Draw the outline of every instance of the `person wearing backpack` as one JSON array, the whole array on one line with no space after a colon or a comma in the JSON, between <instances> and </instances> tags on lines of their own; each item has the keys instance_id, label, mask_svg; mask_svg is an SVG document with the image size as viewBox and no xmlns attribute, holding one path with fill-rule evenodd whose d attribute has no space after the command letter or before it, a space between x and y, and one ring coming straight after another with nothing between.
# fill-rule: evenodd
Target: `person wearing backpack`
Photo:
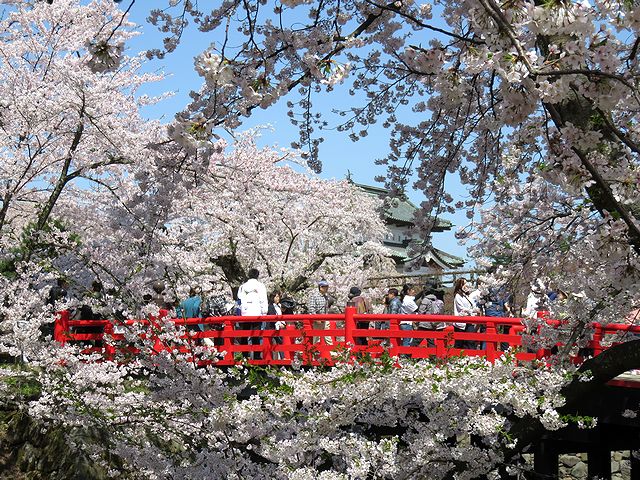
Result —
<instances>
[{"instance_id":1,"label":"person wearing backpack","mask_svg":"<svg viewBox=\"0 0 640 480\"><path fill-rule=\"evenodd\" d=\"M443 292L432 289L428 289L422 299L417 312L418 314L429 315L440 315L444 314ZM439 322L425 321L417 323L417 330L422 331L443 330L445 326L444 322ZM433 339L427 339L427 346L432 347L436 345ZM419 338L415 338L413 346L417 346L423 341Z\"/></svg>"},{"instance_id":2,"label":"person wearing backpack","mask_svg":"<svg viewBox=\"0 0 640 480\"><path fill-rule=\"evenodd\" d=\"M212 287L203 297L200 309L202 318L209 318L208 324L212 330L220 331L224 330L224 324L222 321L218 322L212 322L210 317L221 317L233 313L231 310L235 307L235 303L226 296L220 287ZM208 345L221 346L224 344L224 339L216 337L212 340L206 338L204 343Z\"/></svg>"}]
</instances>

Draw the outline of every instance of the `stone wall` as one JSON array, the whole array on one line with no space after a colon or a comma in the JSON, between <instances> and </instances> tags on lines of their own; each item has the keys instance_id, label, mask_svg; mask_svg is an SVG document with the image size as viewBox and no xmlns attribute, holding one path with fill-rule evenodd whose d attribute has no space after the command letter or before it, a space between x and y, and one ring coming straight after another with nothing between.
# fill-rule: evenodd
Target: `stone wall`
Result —
<instances>
[{"instance_id":1,"label":"stone wall","mask_svg":"<svg viewBox=\"0 0 640 480\"><path fill-rule=\"evenodd\" d=\"M587 480L588 463L588 455L585 453L579 453L575 454L569 454L561 455L559 459L559 480ZM618 451L611 454L612 480L626 480L630 479L630 451Z\"/></svg>"},{"instance_id":2,"label":"stone wall","mask_svg":"<svg viewBox=\"0 0 640 480\"><path fill-rule=\"evenodd\" d=\"M100 443L102 440L98 434L84 429L77 429L65 432L60 428L47 429L44 425L38 424L20 409L10 411L1 408L2 413L0 433L0 480L102 480L107 478L106 472L92 461L81 451L72 447L73 443L80 444Z\"/></svg>"}]
</instances>

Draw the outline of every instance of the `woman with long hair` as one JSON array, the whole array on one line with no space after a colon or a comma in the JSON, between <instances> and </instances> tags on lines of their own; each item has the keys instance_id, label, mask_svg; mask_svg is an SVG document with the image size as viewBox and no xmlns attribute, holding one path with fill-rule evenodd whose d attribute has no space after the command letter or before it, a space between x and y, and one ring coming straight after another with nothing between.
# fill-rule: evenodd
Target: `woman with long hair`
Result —
<instances>
[{"instance_id":1,"label":"woman with long hair","mask_svg":"<svg viewBox=\"0 0 640 480\"><path fill-rule=\"evenodd\" d=\"M282 315L281 300L283 295L281 291L276 290L270 293L268 297L268 304L267 315ZM284 327L284 322L278 321L274 321L270 322L262 322L261 326L262 330L279 330ZM283 343L282 337L278 336L271 337L271 345L279 345ZM283 358L283 352L274 352L274 359L279 359Z\"/></svg>"},{"instance_id":2,"label":"woman with long hair","mask_svg":"<svg viewBox=\"0 0 640 480\"><path fill-rule=\"evenodd\" d=\"M460 278L456 280L454 288L454 316L471 316L477 314L477 310L473 302L469 296L470 291L469 284L465 278ZM455 331L468 332L476 332L476 325L458 322L453 324ZM455 348L463 348L472 349L476 347L476 342L472 341L464 341L456 340L454 344Z\"/></svg>"}]
</instances>

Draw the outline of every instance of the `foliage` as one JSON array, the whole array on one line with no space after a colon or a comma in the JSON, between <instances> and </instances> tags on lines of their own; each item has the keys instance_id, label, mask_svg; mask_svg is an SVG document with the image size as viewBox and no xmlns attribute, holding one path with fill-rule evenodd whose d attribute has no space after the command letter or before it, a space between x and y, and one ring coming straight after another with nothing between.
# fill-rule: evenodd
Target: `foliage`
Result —
<instances>
[{"instance_id":1,"label":"foliage","mask_svg":"<svg viewBox=\"0 0 640 480\"><path fill-rule=\"evenodd\" d=\"M154 10L149 20L166 32L165 53L176 48L191 18L201 31L215 34L209 47L195 61L204 83L179 117L179 126L200 119L213 131L220 126L233 128L256 109L287 101L291 120L300 127L300 142L308 149L310 167L321 169L317 148L328 119L319 106L336 91L351 93L352 102L341 100L334 110L345 117L339 128L356 140L367 135L377 122L390 131L390 154L378 161L388 166L387 184L399 195L411 186L425 194L415 221L426 237L439 214L465 208L472 222L458 231L458 238L473 241L472 253L481 265L499 261L503 268L487 282L510 282L512 289L525 289L539 277L556 289L579 296L557 307L558 314L572 320L564 338L570 346L585 338L584 326L590 321L621 321L640 304L639 114L640 110L637 10L624 1L556 2L474 0L433 2L352 0L257 2L226 1L210 10L199 9L195 3L177 0L165 10ZM455 171L470 194L465 200L454 199L445 189L445 178ZM261 89L254 89L254 79L261 79ZM194 142L186 133L179 141Z\"/></svg>"},{"instance_id":2,"label":"foliage","mask_svg":"<svg viewBox=\"0 0 640 480\"><path fill-rule=\"evenodd\" d=\"M195 274L211 261L214 273L222 270L222 275L232 286L244 280L249 267L257 267L270 286L290 292L301 290L323 277L340 287L340 295L345 299L349 285L362 285L373 273L393 270L381 244L386 231L380 216L381 203L346 181L329 181L318 178L303 170L297 153L284 149L258 148L255 143L255 132L238 137L229 154L224 154L226 143L219 141L216 149L219 153L211 158L208 169L186 186L187 191L174 202L163 240L169 260L162 259L163 264L175 263Z\"/></svg>"},{"instance_id":3,"label":"foliage","mask_svg":"<svg viewBox=\"0 0 640 480\"><path fill-rule=\"evenodd\" d=\"M560 428L568 421L589 423L562 406L571 406L620 369L639 362L635 343L605 352L588 366L592 374L575 376L564 360L588 335L588 322L621 320L640 303L638 199L638 17L627 2L509 2L499 5L492 0L376 3L370 0L284 1L273 4L225 0L205 15L193 1L170 0L168 10L154 10L150 18L173 36L164 46L171 51L191 15L202 31L223 30L223 40L198 55L195 65L205 84L167 129L140 116L140 104L154 100L135 96L139 86L158 77L138 73L142 58L124 55L124 44L136 31L111 1L14 1L0 24L0 118L0 260L11 263L12 277L0 276L0 349L29 362L42 395L28 404L29 414L46 424L91 426L111 433L102 446L124 460L123 470L150 478L466 478L505 475L519 466L518 453L546 430ZM458 234L477 238L476 256L506 259L490 283L546 277L571 295L555 312L567 320L565 328L541 332L540 340L567 345L550 364L517 365L508 355L492 365L481 359L458 358L444 363L400 362L386 357L380 366L363 357L335 368L308 371L196 368L192 358L169 352L104 362L82 356L77 349L41 343L53 311L70 305L68 298L46 304L55 273L74 279L73 293L81 293L97 278L106 286L101 306L114 315L146 314L137 301L152 281L163 278L174 286L189 279L241 281L245 268L258 264L272 286L300 289L315 275L331 275L347 284L384 265L383 253L375 244L384 234L373 205L347 183L322 181L302 171L300 159L309 154L308 166L318 170L312 99L319 92L336 90L345 81L354 94L354 105L341 107L348 116L341 128L362 137L377 120L392 131L388 181L400 193L416 173L413 185L427 196L417 224L428 233L434 213L466 207L472 217L483 204L482 222ZM216 128L234 129L254 108L266 108L289 95L293 118L301 127L306 153L258 148L250 135L229 146L217 138ZM457 171L471 193L467 201L457 205L444 191L446 173ZM132 328L125 339L148 353L152 344ZM178 345L180 331L165 323L160 336ZM323 197L340 198L336 209L322 208Z\"/></svg>"},{"instance_id":4,"label":"foliage","mask_svg":"<svg viewBox=\"0 0 640 480\"><path fill-rule=\"evenodd\" d=\"M193 369L186 360L163 354L127 369L110 362L87 365L77 361L60 366L47 387L56 393L32 406L32 413L47 419L63 419L85 425L89 422L110 431L109 449L128 464L129 468L155 479L170 474L183 478L305 478L318 475L328 478L448 478L455 471L462 479L493 472L504 459L500 448L514 445L508 434L509 424L521 417L536 416L551 430L565 425L555 409L565 402L559 391L564 371L546 366L517 366L510 360L491 365L483 359L459 358L438 365L425 362L406 363L389 369L387 363L346 363L330 369L291 370L245 366L226 371L216 367ZM146 391L123 388L134 371L145 372ZM92 380L77 381L76 376L85 374L90 368Z\"/></svg>"}]
</instances>

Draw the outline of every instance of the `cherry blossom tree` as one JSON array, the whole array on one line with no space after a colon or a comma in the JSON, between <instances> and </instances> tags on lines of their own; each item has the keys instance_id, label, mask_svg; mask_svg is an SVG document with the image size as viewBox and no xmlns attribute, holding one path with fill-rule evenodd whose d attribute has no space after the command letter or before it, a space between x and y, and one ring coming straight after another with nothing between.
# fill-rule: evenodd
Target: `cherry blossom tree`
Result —
<instances>
[{"instance_id":1,"label":"cherry blossom tree","mask_svg":"<svg viewBox=\"0 0 640 480\"><path fill-rule=\"evenodd\" d=\"M143 352L135 361L90 362L72 346L43 346L36 333L40 323L51 319L51 308L43 306L51 268L75 275L100 272L135 295L145 283L169 270L171 276L223 273L230 280L258 262L274 284L294 289L312 275L341 270L346 277L382 252L372 244L384 232L366 200L345 182L325 182L300 171L295 152L258 148L249 136L227 150L215 137L217 127L237 128L243 117L288 95L312 168L318 168L313 105L315 95L349 81L355 101L342 128L362 137L376 120L391 129L390 182L399 191L411 181L427 195L423 213L441 213L457 206L444 193L445 174L457 171L470 189L469 214L490 200L481 222L460 235L478 237L478 258L498 255L507 260L500 278L548 276L573 295L558 312L568 319L561 360L583 339L590 321L620 320L638 301L638 194L636 54L638 49L636 12L626 3L517 2L498 5L491 0L426 3L347 0L260 2L225 1L206 15L191 1L170 0L168 10L152 12L152 19L173 35L164 46L171 51L191 15L203 31L220 29L224 36L196 59L205 84L167 130L140 118L133 92L146 77L134 75L138 60L124 57L121 44L131 33L126 17L106 0L83 6L71 1L16 1L3 26L1 75L6 75L2 125L9 132L3 141L2 256L11 261L12 278L1 276L2 350L25 355L41 388L40 397L22 405L43 427L64 425L71 439L75 430L110 432L106 439L70 446L115 476L123 472L138 478L211 478L506 478L524 468L519 454L547 430L561 428L581 398L612 377L639 364L637 341L617 346L577 368L562 362L518 364L507 354L493 365L481 359L455 359L440 363L350 362L329 370L275 370L195 368L192 357L171 352L148 356L152 341L133 329L125 337ZM163 337L179 345L179 332L167 323ZM123 294L108 302L119 309ZM330 195L335 209L325 208Z\"/></svg>"},{"instance_id":2,"label":"cherry blossom tree","mask_svg":"<svg viewBox=\"0 0 640 480\"><path fill-rule=\"evenodd\" d=\"M50 5L39 2L15 2L2 26L5 32L4 69L6 95L2 163L4 187L0 231L3 273L12 281L20 277L39 291L36 302L46 303L46 286L55 276L71 279L78 294L96 279L108 290L106 310L133 316L144 292L155 279L166 278L176 287L206 278L238 286L250 265L262 266L270 285L294 292L308 287L311 276L327 276L338 283L343 290L390 266L380 242L385 232L375 201L347 182L326 181L309 175L293 151L258 150L250 136L244 137L226 154L225 144L202 135L199 141L187 143L171 137L181 135L175 124L167 128L141 117L139 106L156 100L136 96L139 86L160 77L138 73L142 60L124 55L124 42L134 34L131 22L110 2L95 2L83 7L69 0ZM18 313L12 305L2 316L10 334L35 314L29 309Z\"/></svg>"},{"instance_id":3,"label":"cherry blossom tree","mask_svg":"<svg viewBox=\"0 0 640 480\"><path fill-rule=\"evenodd\" d=\"M173 205L165 235L166 253L172 261L195 277L196 272L214 274L235 288L246 279L246 271L253 266L260 269L262 276L272 287L293 293L308 287L313 281L325 277L340 287L345 297L350 285L362 284L377 272L392 271L393 267L382 245L386 229L380 215L381 201L368 195L347 181L323 180L307 172L296 152L257 147L252 133L239 136L229 153L225 153L225 142L219 141L218 154L210 159L208 171L184 187L186 191Z\"/></svg>"},{"instance_id":4,"label":"cherry blossom tree","mask_svg":"<svg viewBox=\"0 0 640 480\"><path fill-rule=\"evenodd\" d=\"M42 2L5 2L0 23L1 38L0 67L2 98L0 130L0 301L3 305L0 314L2 350L14 354L19 350L29 358L43 348L41 344L26 342L26 338L38 339L40 325L53 322L52 305L47 304L48 291L57 278L74 279L76 289L85 288L97 279L118 290L125 290L126 280L140 263L130 262L126 271L115 267L116 250L103 251L91 242L91 233L108 226L80 212L97 208L96 198L114 201L125 196L120 179L158 170L155 164L161 156L167 163L166 131L156 122L143 119L139 108L156 100L139 95L139 87L162 77L139 72L144 58L123 55L124 43L135 35L132 25L112 2L93 2L85 6L73 1L57 2L55 6ZM111 237L126 237L125 224L133 222L132 215L109 222ZM158 219L148 214L147 224L153 226ZM120 292L114 291L111 299L121 298ZM62 301L57 307L64 308L67 303Z\"/></svg>"},{"instance_id":5,"label":"cherry blossom tree","mask_svg":"<svg viewBox=\"0 0 640 480\"><path fill-rule=\"evenodd\" d=\"M161 76L139 73L141 58L123 55L125 41L136 34L123 13L111 2L91 3L92 11L84 23L66 21L88 11L74 2L60 2L50 5L18 1L4 22L6 48L3 52L3 79L3 192L0 213L0 237L3 242L3 266L9 272L17 262L45 257L51 267L88 283L95 277L130 298L154 278L168 277L175 284L204 271L212 261L235 287L242 281L248 261L264 265L268 277L278 275L277 285L295 291L307 285L308 278L324 265L339 276L347 270L365 272L362 262L379 265L380 248L372 245L381 238L383 228L372 202L356 194L356 189L343 183L322 181L274 165L276 152L247 152L261 156L251 163L240 158L248 153L238 150L231 164L210 164L210 158L224 148L194 128L191 133L201 135L198 142L171 141L159 123L142 119L139 107L156 100L138 95L139 87ZM201 235L226 239L200 247L187 259L188 242L184 225L180 235L164 227L194 203L193 192L215 209L203 212ZM251 222L259 212L247 209L255 197L267 200L259 206L271 205L278 218L259 220L277 229L264 229L262 236L251 238L244 222ZM343 199L329 208L319 208L323 197ZM327 232L334 230L336 242L318 240ZM324 211L305 222L309 208ZM244 184L256 186L257 190L236 192ZM177 264L168 253L171 249L182 260ZM181 130L171 125L168 131L179 137ZM230 252L239 247L242 260ZM50 262L53 250L59 261ZM365 277L351 278L360 283ZM122 235L112 235L119 228Z\"/></svg>"},{"instance_id":6,"label":"cherry blossom tree","mask_svg":"<svg viewBox=\"0 0 640 480\"><path fill-rule=\"evenodd\" d=\"M498 278L527 284L540 277L552 280L561 289L578 295L557 313L573 320L568 349L587 334L584 326L591 321L622 321L638 303L640 237L638 188L640 171L638 156L638 28L636 8L624 1L496 3L492 0L420 2L410 1L378 2L370 0L250 2L229 0L209 11L195 2L175 1L165 10L153 10L149 20L168 32L163 50L149 53L161 56L175 49L191 19L202 32L217 31L217 38L196 60L196 69L204 79L191 104L176 117L188 143L190 128L234 127L257 108L268 108L278 101L288 101L292 121L301 127L299 144L308 149L310 167L320 169L317 150L327 118L314 109L314 100L323 101L335 90L348 89L354 102L334 109L345 118L338 126L356 140L366 135L378 121L390 132L390 154L378 162L388 165L388 184L398 195L411 186L426 196L416 220L427 236L437 215L466 207L470 219L482 214L482 219L459 232L459 237L478 241L473 253L481 263L498 257L507 261ZM456 171L469 190L469 199L459 201L445 191L445 178Z\"/></svg>"},{"instance_id":7,"label":"cherry blossom tree","mask_svg":"<svg viewBox=\"0 0 640 480\"><path fill-rule=\"evenodd\" d=\"M136 98L139 86L161 77L139 73L142 58L123 56L123 43L136 34L119 10L110 2L92 2L90 6L79 6L76 2L64 1L53 7L16 1L1 23L3 49L0 54L2 101L0 137L0 190L0 241L5 269L10 270L16 262L31 260L35 254L46 257L48 243L68 241L72 233L66 227L60 204L78 198L86 188L109 188L112 179L124 174L127 166L142 163L147 158L146 149L159 140L157 123L144 121L139 112L140 105L152 99ZM46 240L47 235L60 238Z\"/></svg>"}]
</instances>

